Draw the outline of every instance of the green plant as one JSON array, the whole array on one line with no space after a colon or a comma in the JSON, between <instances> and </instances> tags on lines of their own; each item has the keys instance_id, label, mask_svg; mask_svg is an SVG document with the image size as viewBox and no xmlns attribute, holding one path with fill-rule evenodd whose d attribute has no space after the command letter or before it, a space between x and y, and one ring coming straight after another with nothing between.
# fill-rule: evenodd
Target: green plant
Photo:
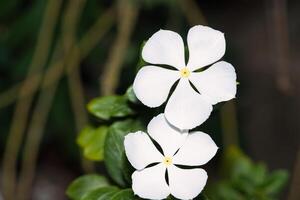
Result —
<instances>
[{"instance_id":1,"label":"green plant","mask_svg":"<svg viewBox=\"0 0 300 200\"><path fill-rule=\"evenodd\" d=\"M144 130L145 126L143 122L137 114L139 109L139 103L130 87L124 95L120 96L99 97L91 101L88 105L88 111L99 120L99 126L88 125L82 130L77 139L77 143L82 149L85 158L100 163L104 163L108 174L110 178L107 179L105 175L93 174L83 175L72 182L66 192L69 198L73 200L92 200L97 199L130 200L141 199L134 195L131 189L131 175L134 170L129 163L125 155L123 142L124 136L131 132L138 130ZM278 195L285 185L287 181L288 176L286 171L280 170L269 172L264 164L260 163L255 163L248 157L237 147L230 147L223 152L222 161L220 168L220 178L214 183L210 184L204 194L196 198L200 200L249 200L253 199L262 200L271 200L278 199ZM98 109L104 105L114 109ZM113 108L122 108L117 111ZM167 199L174 199L172 196ZM120 101L115 100L120 98Z\"/></svg>"}]
</instances>

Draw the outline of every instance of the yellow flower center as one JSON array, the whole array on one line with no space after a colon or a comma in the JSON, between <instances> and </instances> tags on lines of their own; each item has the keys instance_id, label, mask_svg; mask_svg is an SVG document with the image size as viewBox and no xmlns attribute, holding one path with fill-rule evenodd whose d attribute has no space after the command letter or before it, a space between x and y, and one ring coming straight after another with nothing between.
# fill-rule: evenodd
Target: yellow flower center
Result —
<instances>
[{"instance_id":1,"label":"yellow flower center","mask_svg":"<svg viewBox=\"0 0 300 200\"><path fill-rule=\"evenodd\" d=\"M184 78L185 78L189 77L190 73L190 70L186 67L180 70L180 76Z\"/></svg>"},{"instance_id":2,"label":"yellow flower center","mask_svg":"<svg viewBox=\"0 0 300 200\"><path fill-rule=\"evenodd\" d=\"M165 157L163 161L163 163L167 166L171 165L172 163L172 158L170 157Z\"/></svg>"}]
</instances>

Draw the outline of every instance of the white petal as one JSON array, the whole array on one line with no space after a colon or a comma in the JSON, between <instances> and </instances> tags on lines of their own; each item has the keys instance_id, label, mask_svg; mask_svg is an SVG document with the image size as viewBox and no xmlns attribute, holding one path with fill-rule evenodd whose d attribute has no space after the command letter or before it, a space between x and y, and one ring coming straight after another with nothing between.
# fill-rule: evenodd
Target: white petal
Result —
<instances>
[{"instance_id":1,"label":"white petal","mask_svg":"<svg viewBox=\"0 0 300 200\"><path fill-rule=\"evenodd\" d=\"M148 40L143 48L142 52L142 56L145 61L152 64L163 64L172 66L177 68L178 69L185 67L184 46L183 40L182 39L180 35L175 32L167 30L159 30L159 31L152 35L152 37Z\"/></svg>"},{"instance_id":2,"label":"white petal","mask_svg":"<svg viewBox=\"0 0 300 200\"><path fill-rule=\"evenodd\" d=\"M179 79L179 72L174 70L165 69L160 67L152 66L146 66L141 68L135 78L133 85L133 89L138 99L144 104L150 107L156 107L160 106L164 102L165 102L168 96L170 89L175 82Z\"/></svg>"},{"instance_id":3,"label":"white petal","mask_svg":"<svg viewBox=\"0 0 300 200\"><path fill-rule=\"evenodd\" d=\"M168 156L170 157L174 155L177 150L181 147L185 140L187 136L187 132L181 132L170 124L169 124L165 118L164 114L160 114L152 119L149 123L147 128L150 136L151 137L162 147L164 154L164 156Z\"/></svg>"},{"instance_id":4,"label":"white petal","mask_svg":"<svg viewBox=\"0 0 300 200\"><path fill-rule=\"evenodd\" d=\"M170 193L169 188L166 182L165 177L166 168L163 164L159 164L152 167L150 167L140 171L135 171L132 176L132 188L135 194L142 198L149 199L165 199Z\"/></svg>"},{"instance_id":5,"label":"white petal","mask_svg":"<svg viewBox=\"0 0 300 200\"><path fill-rule=\"evenodd\" d=\"M221 32L213 29L209 27L205 26L198 25L191 28L188 33L188 39L187 37L188 42L189 52L189 60L187 65L190 70L195 70L213 63L220 59L224 55L225 51L225 41L224 34Z\"/></svg>"},{"instance_id":6,"label":"white petal","mask_svg":"<svg viewBox=\"0 0 300 200\"><path fill-rule=\"evenodd\" d=\"M137 132L128 134L125 137L124 143L126 156L133 167L139 170L144 168L148 165L153 163L160 162L162 161L163 157L160 153L156 148L147 134L142 132L143 131L139 131Z\"/></svg>"},{"instance_id":7,"label":"white petal","mask_svg":"<svg viewBox=\"0 0 300 200\"><path fill-rule=\"evenodd\" d=\"M207 97L209 101L213 104L219 103L220 102L229 100L235 97L237 88L236 83L236 75L235 70L231 64L223 61L216 63L210 67L206 70L202 72L191 73L190 80L201 94Z\"/></svg>"},{"instance_id":8,"label":"white petal","mask_svg":"<svg viewBox=\"0 0 300 200\"><path fill-rule=\"evenodd\" d=\"M203 123L209 116L212 110L212 105L201 95L194 90L191 86L187 78L182 78L175 89L168 102L165 109L165 116L168 121L173 125L182 130L185 129L191 129Z\"/></svg>"},{"instance_id":9,"label":"white petal","mask_svg":"<svg viewBox=\"0 0 300 200\"><path fill-rule=\"evenodd\" d=\"M175 197L179 199L185 199L185 200L194 198L200 194L206 184L208 176L205 170L198 168L200 169L182 169L177 167L173 165L168 168L169 181L169 185L171 192L171 194Z\"/></svg>"},{"instance_id":10,"label":"white petal","mask_svg":"<svg viewBox=\"0 0 300 200\"><path fill-rule=\"evenodd\" d=\"M215 156L216 152L217 152L218 148L212 139L209 135L202 132L193 132L188 135L188 136L185 142L173 158L173 163L176 164L190 166L197 166L202 165L206 163Z\"/></svg>"}]
</instances>

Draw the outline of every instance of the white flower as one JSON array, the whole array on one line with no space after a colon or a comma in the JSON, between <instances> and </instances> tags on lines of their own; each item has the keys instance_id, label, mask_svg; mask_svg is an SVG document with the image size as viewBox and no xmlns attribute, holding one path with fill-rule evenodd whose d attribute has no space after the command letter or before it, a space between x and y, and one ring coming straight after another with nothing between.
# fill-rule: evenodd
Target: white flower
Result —
<instances>
[{"instance_id":1,"label":"white flower","mask_svg":"<svg viewBox=\"0 0 300 200\"><path fill-rule=\"evenodd\" d=\"M128 134L125 138L124 142L126 155L133 167L137 169L132 176L132 188L135 194L143 198L150 199L164 199L170 194L179 199L192 199L199 195L206 183L207 179L207 173L202 168L184 169L179 166L198 166L207 163L216 153L218 148L209 135L202 132L193 132L189 134L186 132L181 132L177 129L171 126L166 120L162 113L152 119L147 127L150 137L145 133L141 131ZM151 139L157 142L163 152L160 152L153 143ZM168 184L165 178L166 170L168 175Z\"/></svg>"},{"instance_id":2,"label":"white flower","mask_svg":"<svg viewBox=\"0 0 300 200\"><path fill-rule=\"evenodd\" d=\"M198 25L191 28L188 33L187 41L189 52L189 61L185 64L185 53L183 41L179 34L172 31L165 30L161 30L155 33L146 43L143 49L142 54L143 59L149 63L173 66L174 70L163 68L158 66L148 65L140 69L134 81L133 88L138 99L144 104L150 107L157 107L164 103L168 97L171 88L178 79L180 79L178 84L166 105L165 111L165 115L168 121L173 125L181 129L191 129L203 123L209 116L212 110L212 105L222 101L226 101L235 97L236 91L236 74L232 65L226 62L222 61L216 63L206 70L199 72L196 71L217 61L225 54L225 43L224 34L207 26L202 26ZM191 87L191 82L198 91Z\"/></svg>"}]
</instances>

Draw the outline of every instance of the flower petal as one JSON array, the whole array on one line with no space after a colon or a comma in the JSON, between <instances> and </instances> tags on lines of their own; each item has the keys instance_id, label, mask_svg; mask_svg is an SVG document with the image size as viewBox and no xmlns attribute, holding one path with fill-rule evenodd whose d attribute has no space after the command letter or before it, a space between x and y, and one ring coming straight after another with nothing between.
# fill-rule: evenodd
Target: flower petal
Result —
<instances>
[{"instance_id":1,"label":"flower petal","mask_svg":"<svg viewBox=\"0 0 300 200\"><path fill-rule=\"evenodd\" d=\"M174 70L165 69L160 67L152 66L146 66L141 68L135 78L133 85L133 89L137 97L141 102L147 106L152 107L156 107L160 106L164 102L165 102L168 96L170 89L175 82L179 79L179 72Z\"/></svg>"},{"instance_id":2,"label":"flower petal","mask_svg":"<svg viewBox=\"0 0 300 200\"><path fill-rule=\"evenodd\" d=\"M149 199L165 199L170 193L169 188L167 184L165 179L165 175L166 167L162 165L164 164L159 164L152 167L150 167L140 171L135 171L132 176L132 188L135 194L142 198Z\"/></svg>"},{"instance_id":3,"label":"flower petal","mask_svg":"<svg viewBox=\"0 0 300 200\"><path fill-rule=\"evenodd\" d=\"M202 72L195 73L191 73L190 80L201 94L207 97L209 101L213 104L219 103L220 102L229 100L235 97L237 88L236 83L236 75L235 70L231 64L223 61L214 64L206 70Z\"/></svg>"},{"instance_id":4,"label":"flower petal","mask_svg":"<svg viewBox=\"0 0 300 200\"><path fill-rule=\"evenodd\" d=\"M189 30L187 40L188 40L189 54L189 60L187 65L190 70L195 70L203 67L213 63L220 59L224 55L225 51L225 41L224 34L221 32L213 29L209 27L205 26L198 25L193 27Z\"/></svg>"},{"instance_id":5,"label":"flower petal","mask_svg":"<svg viewBox=\"0 0 300 200\"><path fill-rule=\"evenodd\" d=\"M143 48L142 52L142 56L145 61L152 64L163 64L172 66L177 68L178 69L185 67L184 46L183 40L179 34L175 32L167 30L159 30L159 31L152 35L152 37L148 40Z\"/></svg>"},{"instance_id":6,"label":"flower petal","mask_svg":"<svg viewBox=\"0 0 300 200\"><path fill-rule=\"evenodd\" d=\"M168 102L165 109L165 116L168 121L173 125L182 130L185 129L191 129L203 123L209 116L212 110L212 105L201 95L194 90L186 78L182 78L175 89Z\"/></svg>"},{"instance_id":7,"label":"flower petal","mask_svg":"<svg viewBox=\"0 0 300 200\"><path fill-rule=\"evenodd\" d=\"M168 167L169 182L169 186L171 191L171 194L175 197L179 199L185 199L185 200L194 198L200 194L206 184L208 176L205 170L198 168L200 169L182 169L177 167L173 165L173 166Z\"/></svg>"},{"instance_id":8,"label":"flower petal","mask_svg":"<svg viewBox=\"0 0 300 200\"><path fill-rule=\"evenodd\" d=\"M137 132L128 134L125 137L124 143L126 156L133 167L139 170L144 168L148 165L154 163L163 161L163 157L160 153L156 148L147 134L141 131Z\"/></svg>"},{"instance_id":9,"label":"flower petal","mask_svg":"<svg viewBox=\"0 0 300 200\"><path fill-rule=\"evenodd\" d=\"M188 135L188 136L185 142L173 158L173 163L175 164L189 166L197 166L202 165L206 163L215 156L216 152L217 152L218 148L215 143L209 135L205 133L201 132L193 132Z\"/></svg>"},{"instance_id":10,"label":"flower petal","mask_svg":"<svg viewBox=\"0 0 300 200\"><path fill-rule=\"evenodd\" d=\"M159 115L153 118L149 123L147 128L150 136L151 137L160 145L163 150L164 154L164 156L173 156L177 150L181 147L185 140L187 136L187 132L181 132L170 124L169 124L165 118L164 114L159 114Z\"/></svg>"}]
</instances>

